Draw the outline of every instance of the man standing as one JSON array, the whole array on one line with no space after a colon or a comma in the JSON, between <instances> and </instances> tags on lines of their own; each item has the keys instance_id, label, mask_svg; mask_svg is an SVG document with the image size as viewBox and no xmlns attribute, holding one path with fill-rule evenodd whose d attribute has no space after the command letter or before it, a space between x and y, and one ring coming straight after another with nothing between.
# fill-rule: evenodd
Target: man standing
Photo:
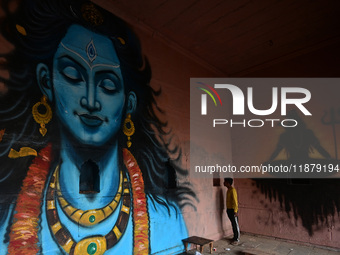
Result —
<instances>
[{"instance_id":1,"label":"man standing","mask_svg":"<svg viewBox=\"0 0 340 255\"><path fill-rule=\"evenodd\" d=\"M238 208L237 193L236 189L232 186L233 182L233 178L224 178L224 186L226 186L228 190L227 193L226 200L227 214L229 219L230 219L234 236L233 235L232 243L230 243L234 245L238 244L239 240L240 233L238 221Z\"/></svg>"}]
</instances>

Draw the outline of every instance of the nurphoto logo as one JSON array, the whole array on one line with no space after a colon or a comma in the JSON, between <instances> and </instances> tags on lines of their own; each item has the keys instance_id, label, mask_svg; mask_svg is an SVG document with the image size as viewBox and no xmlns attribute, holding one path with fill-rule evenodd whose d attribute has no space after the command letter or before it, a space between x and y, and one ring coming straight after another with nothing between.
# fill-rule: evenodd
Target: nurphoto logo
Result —
<instances>
[{"instance_id":1,"label":"nurphoto logo","mask_svg":"<svg viewBox=\"0 0 340 255\"><path fill-rule=\"evenodd\" d=\"M281 87L281 115L285 116L287 112L287 105L295 105L305 115L312 115L306 108L303 104L307 103L311 98L311 94L309 90L304 88L296 87ZM222 102L219 95L215 89L226 89L230 91L232 96L233 104L233 115L244 115L245 96L242 90L238 87L234 85L230 84L215 84L214 88L211 86L202 82L197 82L208 87L217 97L222 107ZM263 116L272 114L276 111L278 104L278 88L273 86L272 91L272 104L269 109L261 110L255 108L253 102L253 88L248 86L247 91L247 104L249 111L255 115ZM206 89L200 87L198 88L207 93L201 95L201 115L207 115L207 94L211 97L214 102L215 106L218 106L215 99L211 92ZM302 98L288 98L288 93L299 93L305 96Z\"/></svg>"},{"instance_id":2,"label":"nurphoto logo","mask_svg":"<svg viewBox=\"0 0 340 255\"><path fill-rule=\"evenodd\" d=\"M245 114L245 102L246 100L249 112L258 116L268 116L274 113L278 108L280 97L280 112L281 116L287 116L287 106L292 105L301 111L305 116L312 116L311 112L303 105L311 100L311 93L308 89L299 87L272 87L271 100L271 106L267 109L257 109L254 105L254 100L253 87L247 87L246 97L243 92L238 86L231 84L214 84L214 87L202 82L196 82L205 87L197 87L205 93L201 94L201 115L208 115L207 96L208 94L213 101L215 106L218 106L216 97L222 107L222 101L220 96L216 89L220 91L220 93L226 93L231 94L232 100L232 114L240 116ZM217 125L224 125L230 123L230 127L238 125L253 127L262 127L266 122L270 122L272 127L275 127L274 123L278 121L285 127L294 127L299 123L294 119L268 119L270 118L262 119L250 119L248 120L244 119L240 121L236 121L220 118L222 119L213 119L213 128ZM261 93L258 97L264 97ZM295 97L290 97L293 93Z\"/></svg>"}]
</instances>

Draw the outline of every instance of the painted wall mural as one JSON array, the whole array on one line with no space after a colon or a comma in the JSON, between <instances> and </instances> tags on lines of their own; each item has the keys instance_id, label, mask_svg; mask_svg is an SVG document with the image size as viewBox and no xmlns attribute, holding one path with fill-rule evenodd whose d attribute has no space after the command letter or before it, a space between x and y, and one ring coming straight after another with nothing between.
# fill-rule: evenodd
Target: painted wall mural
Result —
<instances>
[{"instance_id":1,"label":"painted wall mural","mask_svg":"<svg viewBox=\"0 0 340 255\"><path fill-rule=\"evenodd\" d=\"M52 1L28 0L15 5L16 1L1 1L5 17L1 23L1 35L10 45L11 50L1 55L1 81L2 85L0 105L0 154L1 158L0 181L0 254L148 254L162 251L166 253L183 250L182 239L188 236L186 225L182 217L181 208L195 197L188 183L178 184L176 179L188 173L174 164L180 153L180 147L170 148L165 129L167 125L156 116L160 110L155 99L159 93L150 87L151 69L146 58L142 55L139 41L124 21L89 2L65 0Z\"/></svg>"}]
</instances>

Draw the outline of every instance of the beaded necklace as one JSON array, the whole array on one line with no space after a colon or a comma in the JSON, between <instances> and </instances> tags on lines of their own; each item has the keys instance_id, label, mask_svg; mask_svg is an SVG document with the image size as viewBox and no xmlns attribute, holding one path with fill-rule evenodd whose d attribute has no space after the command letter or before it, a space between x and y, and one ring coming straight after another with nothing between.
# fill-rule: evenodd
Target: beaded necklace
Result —
<instances>
[{"instance_id":1,"label":"beaded necklace","mask_svg":"<svg viewBox=\"0 0 340 255\"><path fill-rule=\"evenodd\" d=\"M58 185L58 180L59 166L57 166L50 181L47 193L46 208L47 219L50 229L59 245L62 247L65 252L71 255L76 254L102 255L107 250L113 247L120 239L123 235L126 229L130 213L130 206L131 202L129 186L127 178L124 175L123 190L123 202L117 221L110 232L104 236L99 235L84 238L78 242L76 242L65 225L60 222L56 206L56 188Z\"/></svg>"},{"instance_id":2,"label":"beaded necklace","mask_svg":"<svg viewBox=\"0 0 340 255\"><path fill-rule=\"evenodd\" d=\"M58 200L62 210L68 218L74 222L83 226L92 226L97 224L103 221L109 217L115 210L120 202L123 189L123 174L120 170L120 180L118 190L116 195L110 203L103 207L98 209L93 209L84 211L80 209L76 208L69 203L65 197L64 197L60 188L59 177L59 166L57 166L56 173L56 188Z\"/></svg>"}]
</instances>

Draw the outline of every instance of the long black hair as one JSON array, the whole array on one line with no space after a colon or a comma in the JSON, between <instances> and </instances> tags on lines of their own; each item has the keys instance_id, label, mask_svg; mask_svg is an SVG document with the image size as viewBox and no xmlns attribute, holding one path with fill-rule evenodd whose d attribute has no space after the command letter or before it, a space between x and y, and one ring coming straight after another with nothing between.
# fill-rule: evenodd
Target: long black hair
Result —
<instances>
[{"instance_id":1,"label":"long black hair","mask_svg":"<svg viewBox=\"0 0 340 255\"><path fill-rule=\"evenodd\" d=\"M167 123L161 121L158 115L162 113L155 99L161 93L150 86L151 74L151 69L148 61L142 54L139 40L128 25L119 18L88 1L76 0L59 0L55 1L37 0L24 0L20 2L17 8L13 10L12 0L4 0L1 5L6 15L1 24L1 34L12 45L13 49L1 55L1 69L9 72L9 78L5 75L0 77L0 82L5 84L6 92L0 92L0 130L6 129L0 145L0 193L5 195L0 202L4 204L10 204L14 200L33 157L9 159L7 155L11 148L18 150L25 145L38 150L46 146L48 142L53 142L55 149L58 143L58 124L53 120L47 125L48 131L43 138L39 132L39 125L34 122L31 113L32 106L41 99L42 94L36 83L36 65L42 62L52 68L53 57L60 42L72 24L78 24L97 33L103 34L111 39L121 63L121 67L126 93L133 90L137 97L137 108L132 117L136 130L133 136L133 145L130 150L135 157L143 173L146 193L152 200L164 205L169 209L168 205L173 206L177 203L180 207L188 204L195 197L189 183L178 183L179 176L187 175L187 171L178 167L176 163L179 159L181 152L178 146L171 146L171 133L166 131ZM119 145L122 147L127 143L122 132L119 138Z\"/></svg>"}]
</instances>

